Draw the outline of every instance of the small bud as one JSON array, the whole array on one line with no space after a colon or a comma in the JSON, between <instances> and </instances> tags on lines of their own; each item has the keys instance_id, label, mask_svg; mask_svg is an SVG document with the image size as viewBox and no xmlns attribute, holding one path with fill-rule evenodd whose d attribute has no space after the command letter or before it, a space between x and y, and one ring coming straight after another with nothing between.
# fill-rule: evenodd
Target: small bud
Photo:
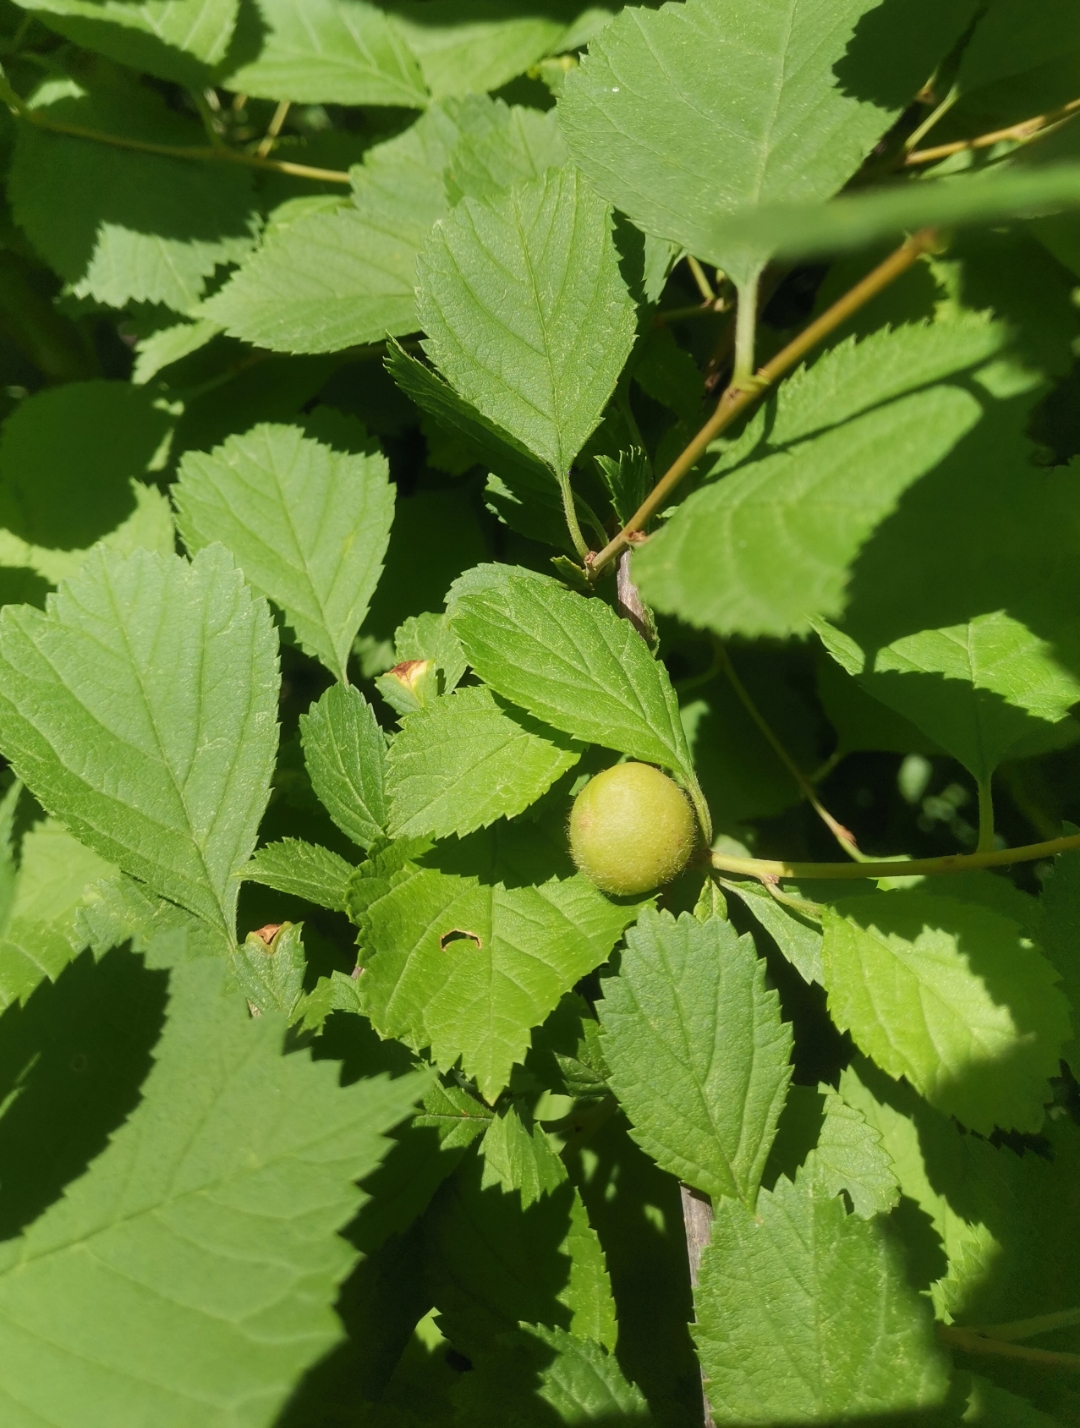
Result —
<instances>
[{"instance_id":1,"label":"small bud","mask_svg":"<svg viewBox=\"0 0 1080 1428\"><path fill-rule=\"evenodd\" d=\"M306 962L302 938L302 923L284 922L280 924L268 924L249 933L232 957L233 973L248 1002L261 1013L277 1010L291 1014L302 994Z\"/></svg>"},{"instance_id":2,"label":"small bud","mask_svg":"<svg viewBox=\"0 0 1080 1428\"><path fill-rule=\"evenodd\" d=\"M375 680L376 687L390 706L401 716L415 712L429 704L439 694L437 666L433 659L403 661L385 674Z\"/></svg>"}]
</instances>

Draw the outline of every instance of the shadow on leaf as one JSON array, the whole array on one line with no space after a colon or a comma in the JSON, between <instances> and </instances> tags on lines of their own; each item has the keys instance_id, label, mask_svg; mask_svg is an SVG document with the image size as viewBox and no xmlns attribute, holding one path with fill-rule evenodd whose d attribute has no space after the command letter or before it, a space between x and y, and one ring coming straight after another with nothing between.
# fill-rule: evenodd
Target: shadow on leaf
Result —
<instances>
[{"instance_id":1,"label":"shadow on leaf","mask_svg":"<svg viewBox=\"0 0 1080 1428\"><path fill-rule=\"evenodd\" d=\"M141 958L116 948L97 963L87 951L68 966L55 983L43 982L24 1005L7 1008L0 1021L0 1238L13 1238L63 1194L65 1186L81 1175L139 1103L142 1084L151 1067L154 1047L164 1024L168 974L147 970Z\"/></svg>"}]
</instances>

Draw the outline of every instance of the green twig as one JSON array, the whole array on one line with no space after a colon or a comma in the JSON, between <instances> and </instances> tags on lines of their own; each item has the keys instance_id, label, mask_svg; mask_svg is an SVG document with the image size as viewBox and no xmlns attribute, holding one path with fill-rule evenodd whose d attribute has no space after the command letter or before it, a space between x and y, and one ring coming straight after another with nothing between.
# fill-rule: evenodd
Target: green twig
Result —
<instances>
[{"instance_id":1,"label":"green twig","mask_svg":"<svg viewBox=\"0 0 1080 1428\"><path fill-rule=\"evenodd\" d=\"M713 414L656 484L649 495L622 529L596 554L591 557L587 565L591 578L596 579L628 543L631 535L642 530L647 523L666 503L672 491L705 453L712 442L770 387L796 366L809 351L843 324L847 318L913 266L922 254L932 249L937 241L935 230L926 229L909 238L888 258L810 325L768 363L743 388L733 383L721 397Z\"/></svg>"},{"instance_id":2,"label":"green twig","mask_svg":"<svg viewBox=\"0 0 1080 1428\"><path fill-rule=\"evenodd\" d=\"M47 118L39 111L28 109L20 102L18 111L23 119L43 130L125 149L194 161L228 162L322 182L351 184L348 172L320 168L262 157L224 146L191 146L162 144L115 135Z\"/></svg>"},{"instance_id":3,"label":"green twig","mask_svg":"<svg viewBox=\"0 0 1080 1428\"><path fill-rule=\"evenodd\" d=\"M1048 858L1080 847L1080 833L1011 849L998 849L970 854L957 854L934 858L905 860L900 858L852 863L816 863L731 857L718 853L711 854L711 865L719 871L753 877L765 882L778 880L873 879L900 876L925 876L964 872Z\"/></svg>"},{"instance_id":4,"label":"green twig","mask_svg":"<svg viewBox=\"0 0 1080 1428\"><path fill-rule=\"evenodd\" d=\"M704 301L707 303L715 301L716 294L698 260L691 255L687 253L687 264Z\"/></svg>"},{"instance_id":5,"label":"green twig","mask_svg":"<svg viewBox=\"0 0 1080 1428\"><path fill-rule=\"evenodd\" d=\"M795 782L803 798L807 800L847 855L857 861L864 859L853 835L828 812L821 803L810 780L797 765L758 708L736 672L723 642L716 638L715 643L718 661L739 700L771 748Z\"/></svg>"},{"instance_id":6,"label":"green twig","mask_svg":"<svg viewBox=\"0 0 1080 1428\"><path fill-rule=\"evenodd\" d=\"M938 1324L937 1336L944 1344L967 1353L1002 1357L1047 1367L1069 1369L1080 1372L1080 1354L1044 1350L985 1336L976 1331Z\"/></svg>"},{"instance_id":7,"label":"green twig","mask_svg":"<svg viewBox=\"0 0 1080 1428\"><path fill-rule=\"evenodd\" d=\"M1080 1307L1009 1323L980 1327L969 1331L989 1338L1006 1341L1027 1338L1080 1324Z\"/></svg>"}]
</instances>

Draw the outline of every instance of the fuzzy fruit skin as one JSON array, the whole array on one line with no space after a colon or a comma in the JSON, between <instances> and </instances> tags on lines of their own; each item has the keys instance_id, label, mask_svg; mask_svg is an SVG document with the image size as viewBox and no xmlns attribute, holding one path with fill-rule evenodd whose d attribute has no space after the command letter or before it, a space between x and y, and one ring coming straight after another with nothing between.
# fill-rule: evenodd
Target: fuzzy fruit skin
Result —
<instances>
[{"instance_id":1,"label":"fuzzy fruit skin","mask_svg":"<svg viewBox=\"0 0 1080 1428\"><path fill-rule=\"evenodd\" d=\"M604 892L621 896L645 893L669 881L686 867L697 841L696 821L688 800L671 778L650 765L634 762L616 765L595 776L577 796L571 812L569 826L571 852L578 869Z\"/></svg>"}]
</instances>

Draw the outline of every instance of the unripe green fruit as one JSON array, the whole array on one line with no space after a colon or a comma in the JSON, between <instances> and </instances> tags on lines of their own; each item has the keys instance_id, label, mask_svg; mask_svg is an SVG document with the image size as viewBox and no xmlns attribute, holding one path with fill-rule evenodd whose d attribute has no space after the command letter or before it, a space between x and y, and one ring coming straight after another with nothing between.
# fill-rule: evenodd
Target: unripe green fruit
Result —
<instances>
[{"instance_id":1,"label":"unripe green fruit","mask_svg":"<svg viewBox=\"0 0 1080 1428\"><path fill-rule=\"evenodd\" d=\"M571 853L580 871L602 890L617 896L645 893L673 879L687 864L696 844L696 826L692 809L684 793L669 777L650 765L625 762L608 769L591 779L574 802L569 825Z\"/></svg>"}]
</instances>

